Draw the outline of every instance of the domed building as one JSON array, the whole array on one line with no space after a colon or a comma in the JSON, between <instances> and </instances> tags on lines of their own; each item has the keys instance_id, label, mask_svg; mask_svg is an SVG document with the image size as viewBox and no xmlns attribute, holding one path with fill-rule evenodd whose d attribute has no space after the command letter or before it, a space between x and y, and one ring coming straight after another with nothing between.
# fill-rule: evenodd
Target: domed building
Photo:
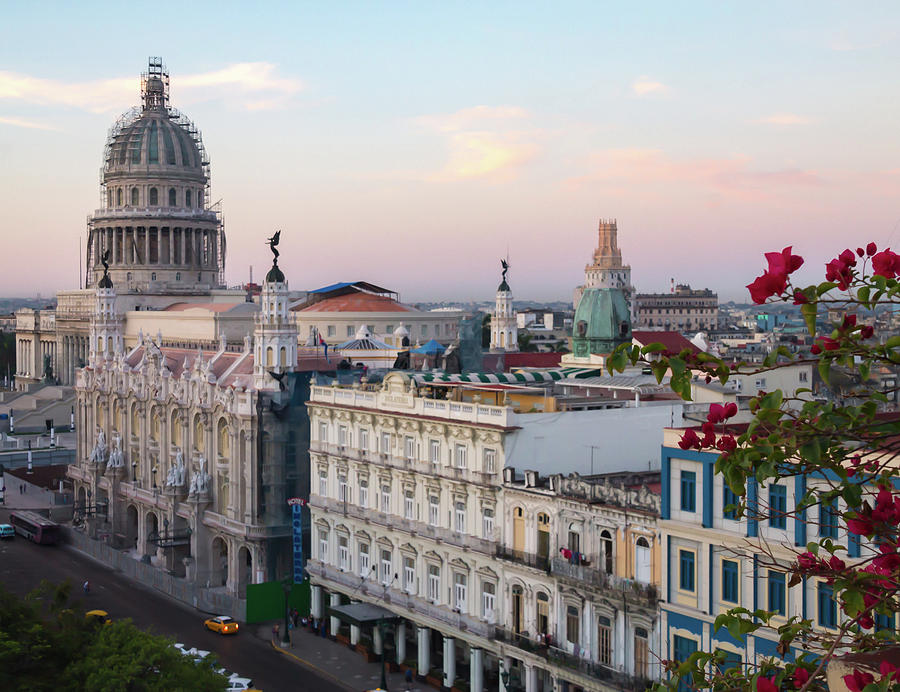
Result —
<instances>
[{"instance_id":1,"label":"domed building","mask_svg":"<svg viewBox=\"0 0 900 692\"><path fill-rule=\"evenodd\" d=\"M150 58L148 71L141 78L141 105L122 115L110 130L105 146L101 182L102 207L88 218L87 273L88 285L94 286L103 274L102 259L107 250L111 279L120 290L157 293L175 290L204 292L222 286L225 255L225 233L220 217L209 205L209 162L199 130L188 118L169 105L169 76L160 58Z\"/></svg>"}]
</instances>

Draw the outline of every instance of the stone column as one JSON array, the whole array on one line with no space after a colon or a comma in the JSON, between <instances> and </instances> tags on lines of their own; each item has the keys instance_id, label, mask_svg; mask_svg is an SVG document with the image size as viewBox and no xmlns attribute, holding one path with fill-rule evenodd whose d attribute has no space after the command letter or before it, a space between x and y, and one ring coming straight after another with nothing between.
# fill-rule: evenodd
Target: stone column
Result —
<instances>
[{"instance_id":1,"label":"stone column","mask_svg":"<svg viewBox=\"0 0 900 692\"><path fill-rule=\"evenodd\" d=\"M483 649L471 647L470 650L470 692L482 692L484 687L483 682Z\"/></svg>"},{"instance_id":2,"label":"stone column","mask_svg":"<svg viewBox=\"0 0 900 692\"><path fill-rule=\"evenodd\" d=\"M381 655L383 650L383 639L381 631L381 627L376 623L373 627L373 650L376 655Z\"/></svg>"},{"instance_id":3,"label":"stone column","mask_svg":"<svg viewBox=\"0 0 900 692\"><path fill-rule=\"evenodd\" d=\"M525 664L525 692L537 692L537 687L538 679L536 666Z\"/></svg>"},{"instance_id":4,"label":"stone column","mask_svg":"<svg viewBox=\"0 0 900 692\"><path fill-rule=\"evenodd\" d=\"M614 636L614 641L613 664L621 669L628 670L627 661L626 638L626 626L624 610L620 608L616 613Z\"/></svg>"},{"instance_id":5,"label":"stone column","mask_svg":"<svg viewBox=\"0 0 900 692\"><path fill-rule=\"evenodd\" d=\"M511 674L512 668L512 659L509 657L501 657L498 659L499 667L499 692L508 692L509 688L504 682L503 677L504 673Z\"/></svg>"},{"instance_id":6,"label":"stone column","mask_svg":"<svg viewBox=\"0 0 900 692\"><path fill-rule=\"evenodd\" d=\"M396 625L395 634L396 653L397 663L402 664L406 658L406 624L405 620Z\"/></svg>"},{"instance_id":7,"label":"stone column","mask_svg":"<svg viewBox=\"0 0 900 692\"><path fill-rule=\"evenodd\" d=\"M430 670L430 646L431 630L426 627L418 627L417 632L417 651L418 657L417 666L419 675L424 676L428 674Z\"/></svg>"},{"instance_id":8,"label":"stone column","mask_svg":"<svg viewBox=\"0 0 900 692\"><path fill-rule=\"evenodd\" d=\"M444 676L443 685L446 687L452 687L456 677L455 654L455 638L445 636L443 640L444 668Z\"/></svg>"},{"instance_id":9,"label":"stone column","mask_svg":"<svg viewBox=\"0 0 900 692\"><path fill-rule=\"evenodd\" d=\"M360 628L355 625L350 625L350 645L356 647L359 641Z\"/></svg>"},{"instance_id":10,"label":"stone column","mask_svg":"<svg viewBox=\"0 0 900 692\"><path fill-rule=\"evenodd\" d=\"M311 588L311 614L314 619L318 620L322 618L323 612L323 590L321 586L313 585Z\"/></svg>"},{"instance_id":11,"label":"stone column","mask_svg":"<svg viewBox=\"0 0 900 692\"><path fill-rule=\"evenodd\" d=\"M114 226L113 231L113 243L112 260L114 264L120 263L119 262L121 241L119 239L119 228Z\"/></svg>"},{"instance_id":12,"label":"stone column","mask_svg":"<svg viewBox=\"0 0 900 692\"><path fill-rule=\"evenodd\" d=\"M340 618L332 616L329 623L329 631L332 636L336 636L340 625ZM339 606L341 603L339 593L332 593L330 596L330 604L332 607Z\"/></svg>"},{"instance_id":13,"label":"stone column","mask_svg":"<svg viewBox=\"0 0 900 692\"><path fill-rule=\"evenodd\" d=\"M180 230L180 243L181 247L180 262L181 266L186 264L186 229L182 227Z\"/></svg>"}]
</instances>

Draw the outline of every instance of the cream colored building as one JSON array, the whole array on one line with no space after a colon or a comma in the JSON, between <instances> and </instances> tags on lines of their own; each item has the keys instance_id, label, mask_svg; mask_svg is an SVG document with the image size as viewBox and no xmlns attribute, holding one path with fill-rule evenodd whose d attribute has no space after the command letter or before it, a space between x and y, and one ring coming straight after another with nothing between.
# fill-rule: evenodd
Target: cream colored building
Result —
<instances>
[{"instance_id":1,"label":"cream colored building","mask_svg":"<svg viewBox=\"0 0 900 692\"><path fill-rule=\"evenodd\" d=\"M609 507L600 507L578 495L583 489L556 478L554 488L503 481L516 457L527 458L529 451L518 436L523 421L537 413L517 413L511 405L499 405L475 388L468 399L463 385L444 398L431 398L403 373L390 373L380 386L313 386L308 406L311 421L310 498L313 550L306 567L313 585L313 618L328 618L332 634L346 629L326 608L356 601L382 606L401 619L393 633L393 656L414 663L421 674L440 675L446 688L454 685L464 661L469 666L469 689L510 689L517 678L528 692L561 689L613 690L632 683L633 657L604 664L587 656L594 621L615 609L602 603L628 602L634 613L615 630L623 637L643 625L649 634L655 626L651 586L628 582L629 594L619 592L627 583L554 562L550 551L569 539L570 524L577 523L587 545L606 527L624 545L641 540L648 543L648 558L640 563L640 576L650 583L658 573L652 497L646 492L608 491ZM567 627L568 607L579 590L591 593L597 607L578 602L585 619L577 641L558 646L540 643L533 625L538 592L549 597L546 627L555 639ZM531 526L538 516L546 517L554 538L532 544L534 531L513 519L515 509L521 510ZM633 504L629 529L619 529L625 510L614 507L619 498ZM350 625L347 633L350 643L358 644L361 628ZM376 628L372 633L377 652L387 644ZM615 547L625 571L629 549ZM553 427L541 426L550 446L555 442ZM532 559L543 550L544 570Z\"/></svg>"}]
</instances>

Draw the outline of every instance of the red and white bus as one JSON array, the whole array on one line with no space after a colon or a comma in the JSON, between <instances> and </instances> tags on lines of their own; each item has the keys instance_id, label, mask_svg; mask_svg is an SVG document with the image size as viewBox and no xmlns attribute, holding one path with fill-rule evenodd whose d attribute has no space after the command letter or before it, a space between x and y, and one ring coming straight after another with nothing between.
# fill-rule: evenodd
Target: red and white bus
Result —
<instances>
[{"instance_id":1,"label":"red and white bus","mask_svg":"<svg viewBox=\"0 0 900 692\"><path fill-rule=\"evenodd\" d=\"M38 544L52 545L58 543L60 529L59 525L47 518L33 511L15 511L10 514L10 523L18 534Z\"/></svg>"}]
</instances>

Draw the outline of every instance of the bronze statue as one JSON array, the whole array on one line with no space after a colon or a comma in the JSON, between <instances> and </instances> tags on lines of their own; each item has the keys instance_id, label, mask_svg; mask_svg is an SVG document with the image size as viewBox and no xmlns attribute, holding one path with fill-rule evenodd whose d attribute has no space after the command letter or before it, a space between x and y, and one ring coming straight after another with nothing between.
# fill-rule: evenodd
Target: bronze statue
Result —
<instances>
[{"instance_id":1,"label":"bronze statue","mask_svg":"<svg viewBox=\"0 0 900 692\"><path fill-rule=\"evenodd\" d=\"M104 275L108 275L109 263L110 254L110 250L108 247L103 253L101 258L101 262L104 268Z\"/></svg>"},{"instance_id":2,"label":"bronze statue","mask_svg":"<svg viewBox=\"0 0 900 692\"><path fill-rule=\"evenodd\" d=\"M272 252L276 261L279 256L279 251L275 248L279 244L281 231L279 229L273 236L266 241L269 245Z\"/></svg>"},{"instance_id":3,"label":"bronze statue","mask_svg":"<svg viewBox=\"0 0 900 692\"><path fill-rule=\"evenodd\" d=\"M506 276L510 265L507 260L501 258L502 272L502 281L506 282Z\"/></svg>"}]
</instances>

